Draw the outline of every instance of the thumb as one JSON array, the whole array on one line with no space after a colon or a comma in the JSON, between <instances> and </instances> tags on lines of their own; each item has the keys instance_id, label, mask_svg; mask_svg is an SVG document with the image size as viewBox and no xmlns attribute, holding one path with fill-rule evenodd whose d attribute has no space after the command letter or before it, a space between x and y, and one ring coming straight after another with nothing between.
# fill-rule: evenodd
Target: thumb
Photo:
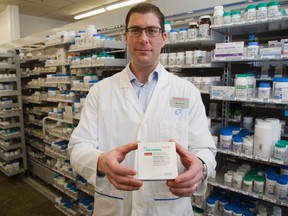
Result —
<instances>
[{"instance_id":1,"label":"thumb","mask_svg":"<svg viewBox=\"0 0 288 216\"><path fill-rule=\"evenodd\" d=\"M137 149L138 147L138 142L132 142L134 143L130 143L117 147L117 151L120 152L120 153L125 155L130 152Z\"/></svg>"},{"instance_id":2,"label":"thumb","mask_svg":"<svg viewBox=\"0 0 288 216\"><path fill-rule=\"evenodd\" d=\"M175 142L176 146L176 151L179 155L181 157L187 155L188 151L175 141L176 140L170 139L169 142Z\"/></svg>"}]
</instances>

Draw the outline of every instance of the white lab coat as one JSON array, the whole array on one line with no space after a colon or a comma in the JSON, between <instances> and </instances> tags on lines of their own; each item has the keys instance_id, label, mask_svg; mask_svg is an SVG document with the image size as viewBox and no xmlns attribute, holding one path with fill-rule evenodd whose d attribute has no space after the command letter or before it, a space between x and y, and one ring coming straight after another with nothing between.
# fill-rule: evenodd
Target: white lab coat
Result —
<instances>
[{"instance_id":1,"label":"white lab coat","mask_svg":"<svg viewBox=\"0 0 288 216\"><path fill-rule=\"evenodd\" d=\"M110 150L118 146L135 141L150 142L159 142L174 139L180 144L199 157L207 164L208 176L212 173L216 165L215 158L216 149L211 135L208 129L204 106L199 92L193 84L167 72L160 63L156 68L159 72L158 81L145 114L141 108L139 101L128 77L127 68L111 77L103 80L93 86L86 99L79 124L72 134L69 144L70 158L73 169L95 186L94 216L141 216L187 216L193 215L190 198L184 197L178 197L169 192L166 181L145 181L140 190L131 192L116 190L106 177L100 177L96 176L97 160L101 152ZM170 101L172 97L189 99L189 108L175 108ZM137 169L137 165L134 159L137 151L133 151L127 155L122 164ZM178 173L184 172L184 168L178 158ZM200 193L206 191L206 183L201 189Z\"/></svg>"}]
</instances>

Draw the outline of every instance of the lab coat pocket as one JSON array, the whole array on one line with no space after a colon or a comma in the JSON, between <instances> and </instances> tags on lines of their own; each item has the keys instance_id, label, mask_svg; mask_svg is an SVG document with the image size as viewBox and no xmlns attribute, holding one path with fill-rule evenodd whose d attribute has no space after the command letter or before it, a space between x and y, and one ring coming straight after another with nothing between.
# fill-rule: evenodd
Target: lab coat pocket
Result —
<instances>
[{"instance_id":1,"label":"lab coat pocket","mask_svg":"<svg viewBox=\"0 0 288 216\"><path fill-rule=\"evenodd\" d=\"M168 122L161 122L160 125L160 141L165 142L171 139L173 139L182 146L187 148L188 146L188 123L186 122L174 122L170 121Z\"/></svg>"},{"instance_id":2,"label":"lab coat pocket","mask_svg":"<svg viewBox=\"0 0 288 216\"><path fill-rule=\"evenodd\" d=\"M95 198L94 207L97 211L97 215L105 216L106 215L114 215L119 212L119 215L122 215L124 211L124 191L117 190L109 181L106 176L102 178L97 178L95 193Z\"/></svg>"},{"instance_id":3,"label":"lab coat pocket","mask_svg":"<svg viewBox=\"0 0 288 216\"><path fill-rule=\"evenodd\" d=\"M178 216L192 216L193 214L192 208L191 205L191 199L187 197L180 197L169 194L161 193L158 193L154 194L154 200L153 211L152 215L158 215L173 216L177 215Z\"/></svg>"}]
</instances>

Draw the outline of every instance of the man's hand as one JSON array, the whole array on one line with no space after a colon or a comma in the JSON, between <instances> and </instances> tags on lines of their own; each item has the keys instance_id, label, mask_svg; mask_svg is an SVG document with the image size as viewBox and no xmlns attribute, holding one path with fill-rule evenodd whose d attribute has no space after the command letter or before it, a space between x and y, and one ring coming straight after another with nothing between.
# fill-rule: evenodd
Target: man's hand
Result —
<instances>
[{"instance_id":1,"label":"man's hand","mask_svg":"<svg viewBox=\"0 0 288 216\"><path fill-rule=\"evenodd\" d=\"M142 181L133 177L134 176L136 175L136 171L134 169L126 167L120 164L125 158L127 154L131 151L136 150L138 146L138 142L133 142L135 143L131 143L124 145L120 146L108 152L102 153L99 158L98 160L98 164L97 169L98 173L105 174L111 183L112 184L114 185L116 189L121 190L130 191L139 190L143 183Z\"/></svg>"},{"instance_id":2,"label":"man's hand","mask_svg":"<svg viewBox=\"0 0 288 216\"><path fill-rule=\"evenodd\" d=\"M203 166L202 162L197 156L193 155L187 150L180 145L176 143L176 152L179 154L181 162L186 169L186 171L178 176L173 180L169 180L167 181L167 185L169 188L170 192L177 196L185 197L189 197L196 191L197 187L201 184L204 177L203 174ZM171 142L176 142L173 140L168 140Z\"/></svg>"}]
</instances>

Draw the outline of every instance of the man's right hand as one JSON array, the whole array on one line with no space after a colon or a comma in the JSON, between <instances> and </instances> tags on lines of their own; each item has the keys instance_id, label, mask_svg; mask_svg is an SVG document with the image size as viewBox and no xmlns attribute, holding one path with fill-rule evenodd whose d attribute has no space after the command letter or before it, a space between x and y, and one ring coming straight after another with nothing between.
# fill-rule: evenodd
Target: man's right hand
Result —
<instances>
[{"instance_id":1,"label":"man's right hand","mask_svg":"<svg viewBox=\"0 0 288 216\"><path fill-rule=\"evenodd\" d=\"M111 183L112 184L113 184L116 189L121 190L130 191L139 190L143 183L142 181L133 177L134 176L136 175L136 170L124 166L120 164L125 158L127 154L131 151L136 150L138 146L138 142L133 142L135 143L131 143L124 145L120 146L108 152L102 153L99 158L98 160L98 164L97 169L98 174L105 174Z\"/></svg>"}]
</instances>

